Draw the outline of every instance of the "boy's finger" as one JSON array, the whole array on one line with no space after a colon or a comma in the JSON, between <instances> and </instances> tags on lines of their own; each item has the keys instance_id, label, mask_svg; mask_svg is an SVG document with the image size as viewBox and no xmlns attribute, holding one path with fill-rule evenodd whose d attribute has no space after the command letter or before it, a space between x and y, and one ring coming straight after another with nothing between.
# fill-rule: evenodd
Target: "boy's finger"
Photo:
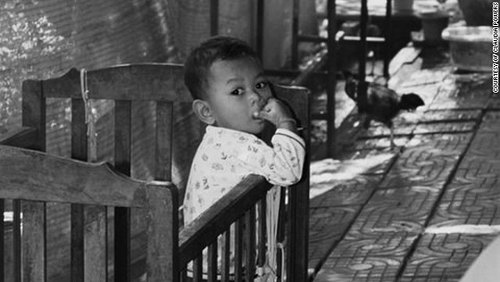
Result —
<instances>
[{"instance_id":1,"label":"boy's finger","mask_svg":"<svg viewBox=\"0 0 500 282\"><path fill-rule=\"evenodd\" d=\"M264 109L260 111L254 113L254 118L264 119L267 120L271 121L271 114L270 116L269 111L267 111Z\"/></svg>"}]
</instances>

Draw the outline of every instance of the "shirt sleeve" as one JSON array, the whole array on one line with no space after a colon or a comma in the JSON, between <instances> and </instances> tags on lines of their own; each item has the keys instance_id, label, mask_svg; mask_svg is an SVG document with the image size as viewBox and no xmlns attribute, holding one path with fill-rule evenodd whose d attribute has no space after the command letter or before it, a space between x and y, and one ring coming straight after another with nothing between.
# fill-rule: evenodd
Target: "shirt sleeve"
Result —
<instances>
[{"instance_id":1,"label":"shirt sleeve","mask_svg":"<svg viewBox=\"0 0 500 282\"><path fill-rule=\"evenodd\" d=\"M297 183L301 179L302 175L305 156L305 141L299 136L289 130L278 128L271 140L272 148L256 137L248 140L248 144L242 148L240 153L238 153L238 158L254 173L264 176L268 182L274 185L287 186Z\"/></svg>"}]
</instances>

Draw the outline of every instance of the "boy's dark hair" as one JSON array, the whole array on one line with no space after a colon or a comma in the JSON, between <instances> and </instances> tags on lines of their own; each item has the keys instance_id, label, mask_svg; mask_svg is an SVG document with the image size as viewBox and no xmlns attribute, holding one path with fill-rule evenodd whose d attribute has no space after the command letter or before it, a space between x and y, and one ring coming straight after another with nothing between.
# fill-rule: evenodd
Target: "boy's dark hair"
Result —
<instances>
[{"instance_id":1,"label":"boy's dark hair","mask_svg":"<svg viewBox=\"0 0 500 282\"><path fill-rule=\"evenodd\" d=\"M232 60L247 57L255 59L260 62L260 60L256 52L245 42L237 38L221 36L217 36L206 40L193 50L191 52L186 60L185 65L184 82L194 99L202 99L206 86L208 73L210 68L215 61L222 60Z\"/></svg>"}]
</instances>

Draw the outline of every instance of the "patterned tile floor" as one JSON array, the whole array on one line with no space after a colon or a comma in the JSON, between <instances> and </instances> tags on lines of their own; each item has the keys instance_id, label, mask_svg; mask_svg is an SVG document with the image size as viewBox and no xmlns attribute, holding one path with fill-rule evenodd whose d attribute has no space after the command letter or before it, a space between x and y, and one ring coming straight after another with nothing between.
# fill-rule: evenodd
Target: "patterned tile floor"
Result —
<instances>
[{"instance_id":1,"label":"patterned tile floor","mask_svg":"<svg viewBox=\"0 0 500 282\"><path fill-rule=\"evenodd\" d=\"M417 70L412 73L422 84L400 84L398 90L424 91L422 95L427 103L415 113L404 114L396 119L396 142L399 148L390 160L382 163L374 170L364 171L354 178L321 183L324 192L310 200L310 268L316 281L458 281L477 256L498 234L481 234L465 230L440 232L441 228L463 225L500 225L500 97L491 95L491 77L457 73L447 66L440 68ZM375 155L388 152L388 129L373 125L369 130L359 133L341 155L340 160L362 159L369 155ZM438 80L432 72L442 74Z\"/></svg>"}]
</instances>

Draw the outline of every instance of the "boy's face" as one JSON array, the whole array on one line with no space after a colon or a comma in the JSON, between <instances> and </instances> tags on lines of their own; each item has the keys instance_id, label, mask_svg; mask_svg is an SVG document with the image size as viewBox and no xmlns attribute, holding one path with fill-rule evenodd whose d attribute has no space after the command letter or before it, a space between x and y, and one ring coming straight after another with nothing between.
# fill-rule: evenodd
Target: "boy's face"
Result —
<instances>
[{"instance_id":1,"label":"boy's face","mask_svg":"<svg viewBox=\"0 0 500 282\"><path fill-rule=\"evenodd\" d=\"M233 60L218 60L212 64L208 78L207 100L215 120L215 125L254 134L258 134L264 129L266 122L262 119L253 118L254 113L261 110L272 95L269 83L263 74L263 70L260 64L251 58L242 58Z\"/></svg>"}]
</instances>

